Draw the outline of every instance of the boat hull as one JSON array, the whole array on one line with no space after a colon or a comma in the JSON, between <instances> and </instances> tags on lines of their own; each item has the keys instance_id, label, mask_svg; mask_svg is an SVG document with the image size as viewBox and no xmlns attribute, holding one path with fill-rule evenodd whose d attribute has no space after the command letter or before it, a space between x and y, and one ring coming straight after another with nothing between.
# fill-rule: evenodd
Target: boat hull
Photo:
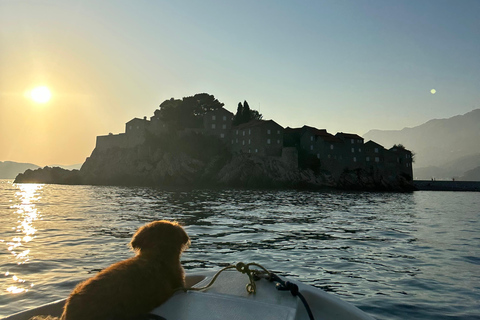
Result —
<instances>
[{"instance_id":1,"label":"boat hull","mask_svg":"<svg viewBox=\"0 0 480 320\"><path fill-rule=\"evenodd\" d=\"M249 279L247 275L234 271L228 270L221 273L210 288L200 291L179 291L163 304L150 312L169 320L174 319L217 320L226 319L245 320L249 319L278 320L298 320L309 319L307 311L299 298L294 296L287 291L280 291L276 289L275 284L265 279L261 279L255 282L256 288L256 293L248 293L246 289ZM337 297L322 290L290 279L284 279L296 284L307 302L315 318L323 320L375 320L373 318L351 304L342 300ZM10 316L3 320L27 320L36 315L45 315L60 316L66 300L61 300ZM199 272L187 274L186 278L188 287L202 287L209 283L214 276L216 272Z\"/></svg>"}]
</instances>

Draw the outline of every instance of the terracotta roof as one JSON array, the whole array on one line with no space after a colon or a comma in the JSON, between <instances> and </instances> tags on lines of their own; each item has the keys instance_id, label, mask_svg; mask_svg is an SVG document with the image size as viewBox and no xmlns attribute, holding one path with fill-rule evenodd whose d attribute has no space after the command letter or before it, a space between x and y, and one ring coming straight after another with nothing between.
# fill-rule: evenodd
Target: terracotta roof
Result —
<instances>
[{"instance_id":1,"label":"terracotta roof","mask_svg":"<svg viewBox=\"0 0 480 320\"><path fill-rule=\"evenodd\" d=\"M384 148L383 146L371 140L370 140L364 144L366 145L364 146L367 146L371 145L379 147Z\"/></svg>"},{"instance_id":2,"label":"terracotta roof","mask_svg":"<svg viewBox=\"0 0 480 320\"><path fill-rule=\"evenodd\" d=\"M317 139L322 139L322 140L336 143L340 143L343 142L340 138L336 137L333 135L327 132L325 132L325 133L317 135Z\"/></svg>"},{"instance_id":3,"label":"terracotta roof","mask_svg":"<svg viewBox=\"0 0 480 320\"><path fill-rule=\"evenodd\" d=\"M346 139L359 139L363 140L363 138L356 134L351 133L347 133L339 132L334 136L341 136Z\"/></svg>"},{"instance_id":4,"label":"terracotta roof","mask_svg":"<svg viewBox=\"0 0 480 320\"><path fill-rule=\"evenodd\" d=\"M242 129L255 127L264 125L268 123L272 123L280 127L281 127L279 124L272 120L253 120L246 123L241 124L237 126L232 127L232 129ZM282 128L283 130L283 127Z\"/></svg>"}]
</instances>

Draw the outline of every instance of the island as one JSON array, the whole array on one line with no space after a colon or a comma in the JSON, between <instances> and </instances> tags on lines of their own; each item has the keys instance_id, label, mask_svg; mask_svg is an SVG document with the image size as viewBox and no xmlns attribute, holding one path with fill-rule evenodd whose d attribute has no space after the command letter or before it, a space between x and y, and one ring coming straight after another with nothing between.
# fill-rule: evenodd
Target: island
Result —
<instances>
[{"instance_id":1,"label":"island","mask_svg":"<svg viewBox=\"0 0 480 320\"><path fill-rule=\"evenodd\" d=\"M345 190L415 191L412 176L413 153L400 144L395 145L388 149L373 141L364 142L362 137L354 133L337 132L334 136L325 130L305 125L297 128L283 127L272 119L266 121L259 112L250 108L247 101L239 103L235 114L226 109L213 95L201 93L181 99L172 99L164 101L150 118L135 118L127 122L123 133L98 136L94 150L79 170L67 170L47 167L34 170L28 170L16 177L15 183L47 183L104 185L211 188L333 188Z\"/></svg>"}]
</instances>

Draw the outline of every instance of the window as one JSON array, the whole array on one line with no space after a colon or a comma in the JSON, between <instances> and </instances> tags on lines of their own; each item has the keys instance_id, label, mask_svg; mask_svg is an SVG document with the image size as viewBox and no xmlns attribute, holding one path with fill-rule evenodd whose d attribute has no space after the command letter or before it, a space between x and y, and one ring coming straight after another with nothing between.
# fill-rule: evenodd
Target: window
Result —
<instances>
[{"instance_id":1,"label":"window","mask_svg":"<svg viewBox=\"0 0 480 320\"><path fill-rule=\"evenodd\" d=\"M238 143L238 139L234 139L237 140L234 142Z\"/></svg>"},{"instance_id":2,"label":"window","mask_svg":"<svg viewBox=\"0 0 480 320\"><path fill-rule=\"evenodd\" d=\"M251 153L251 149L248 149L248 153Z\"/></svg>"},{"instance_id":3,"label":"window","mask_svg":"<svg viewBox=\"0 0 480 320\"><path fill-rule=\"evenodd\" d=\"M280 144L280 140L277 140L277 144Z\"/></svg>"},{"instance_id":4,"label":"window","mask_svg":"<svg viewBox=\"0 0 480 320\"><path fill-rule=\"evenodd\" d=\"M214 115L212 115L212 120L216 120L216 116Z\"/></svg>"},{"instance_id":5,"label":"window","mask_svg":"<svg viewBox=\"0 0 480 320\"><path fill-rule=\"evenodd\" d=\"M280 134L280 130L277 130L277 134Z\"/></svg>"},{"instance_id":6,"label":"window","mask_svg":"<svg viewBox=\"0 0 480 320\"><path fill-rule=\"evenodd\" d=\"M328 154L328 158L330 159L331 158L331 154Z\"/></svg>"},{"instance_id":7,"label":"window","mask_svg":"<svg viewBox=\"0 0 480 320\"><path fill-rule=\"evenodd\" d=\"M227 117L225 116L223 116L223 121L226 121Z\"/></svg>"},{"instance_id":8,"label":"window","mask_svg":"<svg viewBox=\"0 0 480 320\"><path fill-rule=\"evenodd\" d=\"M248 143L249 144L251 144L251 140L249 138Z\"/></svg>"},{"instance_id":9,"label":"window","mask_svg":"<svg viewBox=\"0 0 480 320\"><path fill-rule=\"evenodd\" d=\"M251 129L249 129L248 133L249 131L249 136L251 133Z\"/></svg>"},{"instance_id":10,"label":"window","mask_svg":"<svg viewBox=\"0 0 480 320\"><path fill-rule=\"evenodd\" d=\"M356 162L357 162L357 158L355 157L353 157L353 161Z\"/></svg>"},{"instance_id":11,"label":"window","mask_svg":"<svg viewBox=\"0 0 480 320\"><path fill-rule=\"evenodd\" d=\"M375 157L375 162L378 162L376 163L380 162L380 161L379 157Z\"/></svg>"},{"instance_id":12,"label":"window","mask_svg":"<svg viewBox=\"0 0 480 320\"><path fill-rule=\"evenodd\" d=\"M216 125L214 124L212 124L212 129L215 129L216 127Z\"/></svg>"},{"instance_id":13,"label":"window","mask_svg":"<svg viewBox=\"0 0 480 320\"><path fill-rule=\"evenodd\" d=\"M332 143L330 146L331 151L332 150L334 149L334 145Z\"/></svg>"},{"instance_id":14,"label":"window","mask_svg":"<svg viewBox=\"0 0 480 320\"><path fill-rule=\"evenodd\" d=\"M267 144L270 144L271 142L271 140L269 139L267 139Z\"/></svg>"},{"instance_id":15,"label":"window","mask_svg":"<svg viewBox=\"0 0 480 320\"><path fill-rule=\"evenodd\" d=\"M317 158L320 159L320 153L317 153Z\"/></svg>"},{"instance_id":16,"label":"window","mask_svg":"<svg viewBox=\"0 0 480 320\"><path fill-rule=\"evenodd\" d=\"M243 136L245 136L245 130L243 130L242 133Z\"/></svg>"},{"instance_id":17,"label":"window","mask_svg":"<svg viewBox=\"0 0 480 320\"><path fill-rule=\"evenodd\" d=\"M222 138L226 137L225 136L224 133L221 133L220 136Z\"/></svg>"},{"instance_id":18,"label":"window","mask_svg":"<svg viewBox=\"0 0 480 320\"><path fill-rule=\"evenodd\" d=\"M361 148L360 149L359 147L358 152L361 152Z\"/></svg>"},{"instance_id":19,"label":"window","mask_svg":"<svg viewBox=\"0 0 480 320\"><path fill-rule=\"evenodd\" d=\"M222 126L222 129L226 129L226 125L224 123Z\"/></svg>"},{"instance_id":20,"label":"window","mask_svg":"<svg viewBox=\"0 0 480 320\"><path fill-rule=\"evenodd\" d=\"M242 145L245 145L245 140L242 140Z\"/></svg>"},{"instance_id":21,"label":"window","mask_svg":"<svg viewBox=\"0 0 480 320\"><path fill-rule=\"evenodd\" d=\"M354 144L354 139L351 139L351 143Z\"/></svg>"},{"instance_id":22,"label":"window","mask_svg":"<svg viewBox=\"0 0 480 320\"><path fill-rule=\"evenodd\" d=\"M313 141L314 139L313 135L312 137L311 135L310 140Z\"/></svg>"},{"instance_id":23,"label":"window","mask_svg":"<svg viewBox=\"0 0 480 320\"><path fill-rule=\"evenodd\" d=\"M376 147L374 150L375 153L378 153L379 151L378 147L377 149Z\"/></svg>"},{"instance_id":24,"label":"window","mask_svg":"<svg viewBox=\"0 0 480 320\"><path fill-rule=\"evenodd\" d=\"M313 150L313 145L311 145L310 148L310 150Z\"/></svg>"},{"instance_id":25,"label":"window","mask_svg":"<svg viewBox=\"0 0 480 320\"><path fill-rule=\"evenodd\" d=\"M231 144L235 143L234 142L233 138L231 141Z\"/></svg>"},{"instance_id":26,"label":"window","mask_svg":"<svg viewBox=\"0 0 480 320\"><path fill-rule=\"evenodd\" d=\"M267 134L271 134L271 130L269 128L267 131Z\"/></svg>"},{"instance_id":27,"label":"window","mask_svg":"<svg viewBox=\"0 0 480 320\"><path fill-rule=\"evenodd\" d=\"M236 130L236 135L238 135L238 130Z\"/></svg>"},{"instance_id":28,"label":"window","mask_svg":"<svg viewBox=\"0 0 480 320\"><path fill-rule=\"evenodd\" d=\"M366 157L366 161L369 162L370 161L370 157Z\"/></svg>"},{"instance_id":29,"label":"window","mask_svg":"<svg viewBox=\"0 0 480 320\"><path fill-rule=\"evenodd\" d=\"M351 148L351 152L354 153L355 151L355 149L353 148Z\"/></svg>"},{"instance_id":30,"label":"window","mask_svg":"<svg viewBox=\"0 0 480 320\"><path fill-rule=\"evenodd\" d=\"M258 149L255 149L255 153L258 153Z\"/></svg>"}]
</instances>

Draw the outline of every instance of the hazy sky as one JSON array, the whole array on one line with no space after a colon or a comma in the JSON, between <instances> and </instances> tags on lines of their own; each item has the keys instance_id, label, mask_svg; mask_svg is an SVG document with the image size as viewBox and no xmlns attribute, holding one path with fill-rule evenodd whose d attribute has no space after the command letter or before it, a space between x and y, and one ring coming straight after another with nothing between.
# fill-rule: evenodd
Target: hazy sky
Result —
<instances>
[{"instance_id":1,"label":"hazy sky","mask_svg":"<svg viewBox=\"0 0 480 320\"><path fill-rule=\"evenodd\" d=\"M402 0L254 1L171 1L149 0L82 1L0 0L0 161L30 162L40 165L82 163L94 148L96 135L124 132L125 122L135 117L151 116L161 102L172 97L179 98L203 92L215 95L230 111L235 112L238 102L246 100L267 119L273 119L284 127L308 125L324 128L334 134L339 131L363 134L372 129L398 129L415 126L434 118L446 118L480 108L480 0ZM25 91L44 84L53 92L49 103L38 104L25 97Z\"/></svg>"}]
</instances>

